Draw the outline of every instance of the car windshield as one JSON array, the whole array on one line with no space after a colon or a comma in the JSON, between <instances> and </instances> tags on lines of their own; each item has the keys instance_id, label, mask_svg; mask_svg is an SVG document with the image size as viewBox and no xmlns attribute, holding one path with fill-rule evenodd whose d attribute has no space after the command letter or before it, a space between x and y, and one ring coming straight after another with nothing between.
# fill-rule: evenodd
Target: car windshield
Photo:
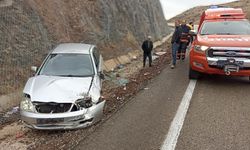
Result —
<instances>
[{"instance_id":1,"label":"car windshield","mask_svg":"<svg viewBox=\"0 0 250 150\"><path fill-rule=\"evenodd\" d=\"M90 55L80 54L50 54L40 71L38 75L56 76L75 77L80 77L91 76L94 74L93 67Z\"/></svg>"},{"instance_id":2,"label":"car windshield","mask_svg":"<svg viewBox=\"0 0 250 150\"><path fill-rule=\"evenodd\" d=\"M212 22L205 22L202 27L201 31L201 35L250 35L250 25L249 21L245 20L241 21L230 21Z\"/></svg>"}]
</instances>

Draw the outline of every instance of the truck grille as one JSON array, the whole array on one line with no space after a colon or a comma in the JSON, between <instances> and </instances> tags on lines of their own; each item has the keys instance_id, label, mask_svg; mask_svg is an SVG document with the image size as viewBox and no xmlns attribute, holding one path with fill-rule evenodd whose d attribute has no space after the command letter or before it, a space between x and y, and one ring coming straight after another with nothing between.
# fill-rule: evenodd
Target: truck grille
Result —
<instances>
[{"instance_id":1,"label":"truck grille","mask_svg":"<svg viewBox=\"0 0 250 150\"><path fill-rule=\"evenodd\" d=\"M34 104L37 111L37 112L42 113L61 113L68 112L70 109L72 105L71 103L46 103L34 102L36 103L32 103Z\"/></svg>"},{"instance_id":2,"label":"truck grille","mask_svg":"<svg viewBox=\"0 0 250 150\"><path fill-rule=\"evenodd\" d=\"M228 49L224 48L226 49L219 48L221 49L217 48L219 49L213 48L212 48L208 50L207 55L210 57L224 57L239 58L245 58L250 59L250 50L238 49L237 48L233 49L232 48Z\"/></svg>"}]
</instances>

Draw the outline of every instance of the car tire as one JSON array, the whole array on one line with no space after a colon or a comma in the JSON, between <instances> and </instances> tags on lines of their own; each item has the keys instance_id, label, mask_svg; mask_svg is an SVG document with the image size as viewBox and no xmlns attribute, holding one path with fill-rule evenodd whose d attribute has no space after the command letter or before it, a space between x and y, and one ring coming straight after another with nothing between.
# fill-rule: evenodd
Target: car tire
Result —
<instances>
[{"instance_id":1,"label":"car tire","mask_svg":"<svg viewBox=\"0 0 250 150\"><path fill-rule=\"evenodd\" d=\"M189 79L198 79L201 75L201 73L192 69L191 67L189 70Z\"/></svg>"}]
</instances>

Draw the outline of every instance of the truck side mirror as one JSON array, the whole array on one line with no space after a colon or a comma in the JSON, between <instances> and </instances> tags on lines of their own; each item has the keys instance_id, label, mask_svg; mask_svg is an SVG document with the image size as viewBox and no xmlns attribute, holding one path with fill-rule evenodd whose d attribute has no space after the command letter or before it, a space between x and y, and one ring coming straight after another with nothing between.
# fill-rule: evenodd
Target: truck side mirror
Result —
<instances>
[{"instance_id":1,"label":"truck side mirror","mask_svg":"<svg viewBox=\"0 0 250 150\"><path fill-rule=\"evenodd\" d=\"M105 75L101 72L99 72L100 79L103 80L105 79Z\"/></svg>"},{"instance_id":2,"label":"truck side mirror","mask_svg":"<svg viewBox=\"0 0 250 150\"><path fill-rule=\"evenodd\" d=\"M189 33L191 36L197 36L197 32L194 30L190 30Z\"/></svg>"}]
</instances>

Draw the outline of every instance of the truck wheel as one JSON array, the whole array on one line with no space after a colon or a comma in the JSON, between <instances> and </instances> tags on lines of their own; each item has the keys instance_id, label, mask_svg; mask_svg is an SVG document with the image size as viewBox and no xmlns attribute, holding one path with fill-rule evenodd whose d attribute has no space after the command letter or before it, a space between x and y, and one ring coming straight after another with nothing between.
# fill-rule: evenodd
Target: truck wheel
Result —
<instances>
[{"instance_id":1,"label":"truck wheel","mask_svg":"<svg viewBox=\"0 0 250 150\"><path fill-rule=\"evenodd\" d=\"M190 68L189 71L189 79L198 79L200 76L201 75L200 72L194 70Z\"/></svg>"}]
</instances>

